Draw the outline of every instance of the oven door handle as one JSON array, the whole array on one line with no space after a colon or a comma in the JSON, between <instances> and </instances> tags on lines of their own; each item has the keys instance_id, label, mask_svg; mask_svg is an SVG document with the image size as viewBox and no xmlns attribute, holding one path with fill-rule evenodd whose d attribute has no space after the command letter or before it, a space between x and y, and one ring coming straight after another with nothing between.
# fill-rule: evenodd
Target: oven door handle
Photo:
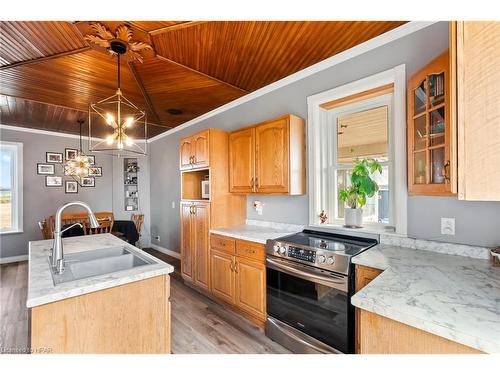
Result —
<instances>
[{"instance_id":1,"label":"oven door handle","mask_svg":"<svg viewBox=\"0 0 500 375\"><path fill-rule=\"evenodd\" d=\"M279 271L308 280L313 282L317 282L323 285L329 286L335 289L342 290L340 291L348 292L348 277L335 276L327 277L298 269L284 264L281 262L271 259L268 256L266 259L266 264L272 269Z\"/></svg>"}]
</instances>

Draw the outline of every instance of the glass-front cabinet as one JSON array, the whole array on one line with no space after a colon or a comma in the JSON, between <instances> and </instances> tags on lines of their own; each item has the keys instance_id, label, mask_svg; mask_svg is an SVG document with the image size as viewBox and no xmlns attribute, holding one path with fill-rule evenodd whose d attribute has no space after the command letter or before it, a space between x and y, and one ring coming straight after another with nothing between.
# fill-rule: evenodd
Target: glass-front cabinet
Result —
<instances>
[{"instance_id":1,"label":"glass-front cabinet","mask_svg":"<svg viewBox=\"0 0 500 375\"><path fill-rule=\"evenodd\" d=\"M450 118L452 104L450 92L452 86L450 81L449 54L445 52L411 77L408 83L408 144L408 185L409 193L413 195L456 195L456 128L454 118Z\"/></svg>"}]
</instances>

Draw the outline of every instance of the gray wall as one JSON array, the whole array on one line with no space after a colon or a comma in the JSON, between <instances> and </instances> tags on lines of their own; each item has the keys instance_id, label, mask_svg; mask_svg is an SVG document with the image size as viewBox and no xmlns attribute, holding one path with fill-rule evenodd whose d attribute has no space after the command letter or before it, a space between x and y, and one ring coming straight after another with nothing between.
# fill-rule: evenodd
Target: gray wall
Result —
<instances>
[{"instance_id":1,"label":"gray wall","mask_svg":"<svg viewBox=\"0 0 500 375\"><path fill-rule=\"evenodd\" d=\"M110 156L96 154L96 165L103 168L103 177L96 177L96 187L80 188L78 194L64 194L64 187L45 187L45 176L37 175L37 163L45 162L47 151L64 153L64 148L77 148L79 139L1 129L0 139L4 141L23 142L23 233L17 234L4 234L0 236L0 258L24 255L28 253L28 241L43 239L37 222L53 214L60 205L69 201L80 200L88 202L94 211L112 211L112 162ZM61 167L56 167L56 174L61 175Z\"/></svg>"},{"instance_id":2,"label":"gray wall","mask_svg":"<svg viewBox=\"0 0 500 375\"><path fill-rule=\"evenodd\" d=\"M149 156L137 156L139 169L138 178L139 200L139 210L133 212L129 211L125 211L124 196L124 158L113 158L113 211L115 219L120 220L130 220L132 212L133 214L141 213L145 215L145 221L141 233L140 246L145 247L150 246L150 181L149 160Z\"/></svg>"},{"instance_id":3,"label":"gray wall","mask_svg":"<svg viewBox=\"0 0 500 375\"><path fill-rule=\"evenodd\" d=\"M307 107L306 98L311 95L391 68L400 64L406 64L406 73L410 76L432 59L448 48L448 24L443 22L434 25L333 67L327 69L203 121L185 129L153 142L151 146L151 169L157 171L151 178L151 236L160 235L161 240L152 242L169 249L179 252L179 222L180 176L178 168L179 139L201 129L212 127L231 130L287 113L292 113L307 119ZM453 198L409 197L408 208L408 236L426 239L438 239L454 242L490 246L500 243L500 227L499 223L500 203L461 202ZM289 223L308 224L308 195L296 197L274 196L249 196L247 200L247 218ZM456 218L456 236L448 236L444 238L440 236L440 216ZM263 215L259 216L250 206L255 198L265 203Z\"/></svg>"}]
</instances>

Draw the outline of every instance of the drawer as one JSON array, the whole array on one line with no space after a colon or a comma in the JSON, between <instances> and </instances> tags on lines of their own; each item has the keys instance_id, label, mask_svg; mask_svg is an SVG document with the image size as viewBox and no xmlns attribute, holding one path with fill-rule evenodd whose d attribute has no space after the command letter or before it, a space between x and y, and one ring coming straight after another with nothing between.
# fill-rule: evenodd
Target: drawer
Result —
<instances>
[{"instance_id":1,"label":"drawer","mask_svg":"<svg viewBox=\"0 0 500 375\"><path fill-rule=\"evenodd\" d=\"M261 260L265 260L265 247L263 244L252 242L241 240L236 240L236 255L253 259Z\"/></svg>"},{"instance_id":2,"label":"drawer","mask_svg":"<svg viewBox=\"0 0 500 375\"><path fill-rule=\"evenodd\" d=\"M211 248L215 249L229 253L234 254L235 248L235 240L230 238L218 235L211 234L210 237L210 244Z\"/></svg>"}]
</instances>

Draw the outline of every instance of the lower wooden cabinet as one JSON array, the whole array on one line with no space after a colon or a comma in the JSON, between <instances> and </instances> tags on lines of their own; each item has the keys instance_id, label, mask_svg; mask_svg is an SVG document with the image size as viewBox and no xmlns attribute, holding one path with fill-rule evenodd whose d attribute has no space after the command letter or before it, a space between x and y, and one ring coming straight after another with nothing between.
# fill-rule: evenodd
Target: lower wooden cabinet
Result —
<instances>
[{"instance_id":1,"label":"lower wooden cabinet","mask_svg":"<svg viewBox=\"0 0 500 375\"><path fill-rule=\"evenodd\" d=\"M266 289L265 280L265 264L257 261L246 259L242 257L235 257L236 289L236 306L250 314L264 321L266 318L265 314L266 310L265 289Z\"/></svg>"},{"instance_id":2,"label":"lower wooden cabinet","mask_svg":"<svg viewBox=\"0 0 500 375\"><path fill-rule=\"evenodd\" d=\"M214 296L231 304L235 304L235 277L233 269L233 264L234 260L232 255L211 249L211 256L212 292Z\"/></svg>"},{"instance_id":3,"label":"lower wooden cabinet","mask_svg":"<svg viewBox=\"0 0 500 375\"><path fill-rule=\"evenodd\" d=\"M364 266L356 265L355 270L355 291L356 293L367 285L384 271ZM358 308L356 308L355 315L355 353L361 353L361 334L362 328L360 323L361 321L361 310Z\"/></svg>"},{"instance_id":4,"label":"lower wooden cabinet","mask_svg":"<svg viewBox=\"0 0 500 375\"><path fill-rule=\"evenodd\" d=\"M266 305L265 292L266 288L265 277L266 273L264 256L264 245L247 241L235 240L227 237L211 235L211 249L210 253L211 265L211 292L213 296L229 304L257 322L265 322L266 316Z\"/></svg>"},{"instance_id":5,"label":"lower wooden cabinet","mask_svg":"<svg viewBox=\"0 0 500 375\"><path fill-rule=\"evenodd\" d=\"M200 288L208 291L210 288L210 271L209 248L210 207L210 204L206 202L192 202L182 201L181 206L181 269L183 277Z\"/></svg>"}]
</instances>

